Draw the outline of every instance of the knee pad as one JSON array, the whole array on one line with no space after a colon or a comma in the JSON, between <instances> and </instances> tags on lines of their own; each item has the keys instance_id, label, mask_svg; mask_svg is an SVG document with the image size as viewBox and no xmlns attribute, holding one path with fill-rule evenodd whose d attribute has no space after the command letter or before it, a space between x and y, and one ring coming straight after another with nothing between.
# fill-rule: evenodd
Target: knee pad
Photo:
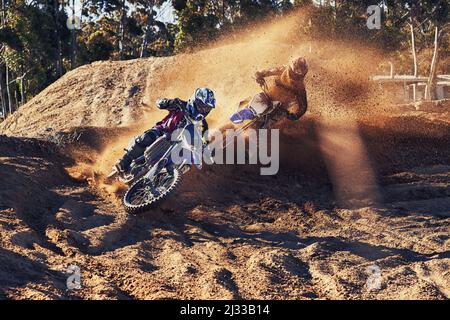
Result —
<instances>
[{"instance_id":1,"label":"knee pad","mask_svg":"<svg viewBox=\"0 0 450 320\"><path fill-rule=\"evenodd\" d=\"M161 134L158 130L154 129L150 129L150 130L145 131L142 135L135 138L135 144L144 149L150 146Z\"/></svg>"}]
</instances>

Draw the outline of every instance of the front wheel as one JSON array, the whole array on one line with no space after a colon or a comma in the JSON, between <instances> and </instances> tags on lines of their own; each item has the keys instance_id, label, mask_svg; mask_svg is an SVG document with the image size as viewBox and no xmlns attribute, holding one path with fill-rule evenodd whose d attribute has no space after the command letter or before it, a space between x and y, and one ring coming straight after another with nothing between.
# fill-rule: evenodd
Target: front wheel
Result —
<instances>
[{"instance_id":1,"label":"front wheel","mask_svg":"<svg viewBox=\"0 0 450 320\"><path fill-rule=\"evenodd\" d=\"M166 169L157 174L154 180L153 187L151 185L144 177L136 181L126 192L123 199L123 203L126 211L131 214L138 214L149 210L156 204L164 200L175 191L181 181L181 175L178 169L174 167L172 175Z\"/></svg>"}]
</instances>

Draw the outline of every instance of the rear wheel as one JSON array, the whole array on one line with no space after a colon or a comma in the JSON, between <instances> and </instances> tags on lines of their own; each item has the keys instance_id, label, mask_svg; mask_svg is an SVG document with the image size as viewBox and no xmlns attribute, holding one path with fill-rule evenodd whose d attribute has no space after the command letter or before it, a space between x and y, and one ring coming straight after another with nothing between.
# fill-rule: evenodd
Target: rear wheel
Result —
<instances>
[{"instance_id":1,"label":"rear wheel","mask_svg":"<svg viewBox=\"0 0 450 320\"><path fill-rule=\"evenodd\" d=\"M156 204L164 200L172 194L181 182L181 175L178 169L174 168L173 173L169 173L166 169L158 173L154 180L153 187L151 185L144 177L136 181L128 190L124 195L123 202L126 211L131 214L138 214L149 210Z\"/></svg>"}]
</instances>

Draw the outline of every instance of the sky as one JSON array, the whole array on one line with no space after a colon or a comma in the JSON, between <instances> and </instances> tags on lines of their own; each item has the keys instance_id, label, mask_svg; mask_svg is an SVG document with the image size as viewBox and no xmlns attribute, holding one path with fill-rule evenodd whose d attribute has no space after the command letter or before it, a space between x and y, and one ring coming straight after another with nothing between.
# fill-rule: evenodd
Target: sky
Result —
<instances>
[{"instance_id":1,"label":"sky","mask_svg":"<svg viewBox=\"0 0 450 320\"><path fill-rule=\"evenodd\" d=\"M168 1L161 6L161 8L155 8L156 13L156 20L158 20L167 23L174 23L176 19L172 5L172 1ZM81 16L81 1L83 0L75 0L75 15L79 17ZM71 10L68 10L69 15L71 14Z\"/></svg>"},{"instance_id":2,"label":"sky","mask_svg":"<svg viewBox=\"0 0 450 320\"><path fill-rule=\"evenodd\" d=\"M156 15L156 20L161 21L165 23L174 23L176 20L176 16L175 16L172 4L172 0L166 2L159 8L155 7ZM327 5L335 6L335 0L313 0L314 4L319 5L317 6L323 5ZM75 15L79 17L81 16L81 0L75 0ZM290 1L293 2L293 0ZM71 14L71 12L68 13Z\"/></svg>"}]
</instances>

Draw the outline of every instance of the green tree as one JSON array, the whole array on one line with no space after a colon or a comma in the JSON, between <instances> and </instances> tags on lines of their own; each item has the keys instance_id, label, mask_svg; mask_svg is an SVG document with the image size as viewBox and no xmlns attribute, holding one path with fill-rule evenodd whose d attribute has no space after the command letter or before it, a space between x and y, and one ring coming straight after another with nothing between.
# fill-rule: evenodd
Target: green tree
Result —
<instances>
[{"instance_id":1,"label":"green tree","mask_svg":"<svg viewBox=\"0 0 450 320\"><path fill-rule=\"evenodd\" d=\"M50 2L30 2L23 0L17 0L13 2L1 2L5 5L1 21L1 32L3 40L0 52L0 82L2 102L8 109L9 114L26 101L28 95L34 95L60 76L64 71L62 62L68 49L69 32L63 23L67 18L64 12L60 10L60 5L56 6L54 1ZM7 98L3 98L6 92Z\"/></svg>"},{"instance_id":2,"label":"green tree","mask_svg":"<svg viewBox=\"0 0 450 320\"><path fill-rule=\"evenodd\" d=\"M196 0L176 0L173 3L178 19L178 31L175 38L175 50L179 51L202 44L213 39L226 32L234 32L234 27L241 26L253 21L277 14L282 14L293 8L291 1L287 0L224 0L218 1Z\"/></svg>"}]
</instances>

